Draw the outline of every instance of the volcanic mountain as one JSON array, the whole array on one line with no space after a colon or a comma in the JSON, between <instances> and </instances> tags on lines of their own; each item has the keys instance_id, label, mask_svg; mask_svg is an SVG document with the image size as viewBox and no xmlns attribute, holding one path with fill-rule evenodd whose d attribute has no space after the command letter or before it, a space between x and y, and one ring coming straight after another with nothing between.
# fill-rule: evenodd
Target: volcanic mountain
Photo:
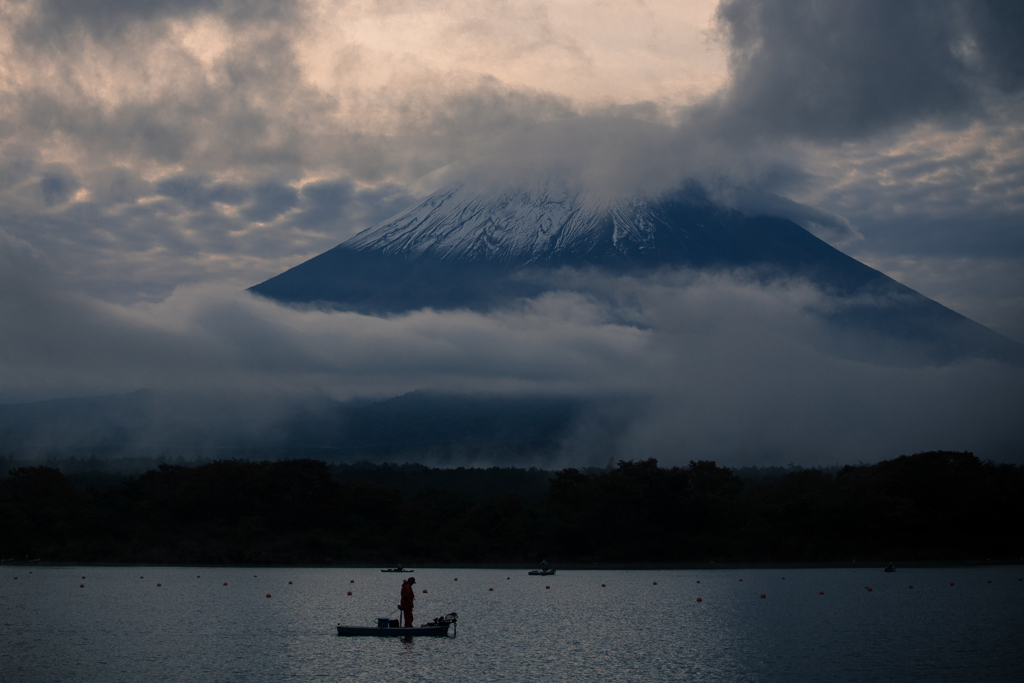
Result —
<instances>
[{"instance_id":1,"label":"volcanic mountain","mask_svg":"<svg viewBox=\"0 0 1024 683\"><path fill-rule=\"evenodd\" d=\"M665 269L744 270L762 281L803 278L843 305L822 315L838 339L848 335L902 347L902 355L922 364L946 363L980 356L1024 365L1024 347L976 323L846 255L788 219L767 215L748 215L713 202L698 185L692 184L658 198L601 199L563 189L500 189L481 192L465 184L446 188L395 216L360 233L335 248L251 288L253 293L285 303L320 305L378 315L426 308L485 310L562 286L558 275L570 270L642 277Z\"/></svg>"}]
</instances>

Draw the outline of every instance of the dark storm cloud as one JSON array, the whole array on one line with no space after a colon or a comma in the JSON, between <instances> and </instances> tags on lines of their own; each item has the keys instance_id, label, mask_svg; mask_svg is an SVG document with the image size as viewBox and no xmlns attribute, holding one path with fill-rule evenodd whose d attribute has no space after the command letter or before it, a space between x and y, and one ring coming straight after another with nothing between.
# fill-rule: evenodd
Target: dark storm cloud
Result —
<instances>
[{"instance_id":1,"label":"dark storm cloud","mask_svg":"<svg viewBox=\"0 0 1024 683\"><path fill-rule=\"evenodd\" d=\"M36 168L38 152L34 149L26 145L16 144L9 144L0 149L0 191L5 190L28 179Z\"/></svg>"},{"instance_id":2,"label":"dark storm cloud","mask_svg":"<svg viewBox=\"0 0 1024 683\"><path fill-rule=\"evenodd\" d=\"M121 166L106 166L93 172L88 180L88 187L96 203L102 206L111 208L127 204L133 204L143 197L152 196L151 184L131 169Z\"/></svg>"},{"instance_id":3,"label":"dark storm cloud","mask_svg":"<svg viewBox=\"0 0 1024 683\"><path fill-rule=\"evenodd\" d=\"M309 183L301 188L301 207L293 219L294 224L303 228L318 228L326 226L360 226L367 227L389 218L413 203L415 198L404 187L394 184L385 184L370 188L359 188L349 179L339 179Z\"/></svg>"},{"instance_id":4,"label":"dark storm cloud","mask_svg":"<svg viewBox=\"0 0 1024 683\"><path fill-rule=\"evenodd\" d=\"M411 204L415 200L403 186L387 183L377 186L361 187L348 178L312 182L302 185L300 189L278 181L258 181L252 184L216 182L208 176L179 175L160 181L154 188L157 195L176 200L194 216L189 223L195 225L198 214L208 215L212 219L221 215L213 211L216 204L239 207L245 222L270 223L294 210L278 228L283 231L291 227L302 229L330 229L335 235L345 236L389 217ZM236 231L246 223L238 222L232 226Z\"/></svg>"},{"instance_id":5,"label":"dark storm cloud","mask_svg":"<svg viewBox=\"0 0 1024 683\"><path fill-rule=\"evenodd\" d=\"M71 169L62 165L51 165L45 169L39 183L45 205L49 207L65 203L70 199L72 194L80 187L77 177Z\"/></svg>"},{"instance_id":6,"label":"dark storm cloud","mask_svg":"<svg viewBox=\"0 0 1024 683\"><path fill-rule=\"evenodd\" d=\"M227 46L213 65L206 66L167 37L158 23L140 26L138 36L95 43L75 35L52 46L28 48L20 53L27 76L38 70L6 103L5 116L23 146L43 146L57 134L70 142L83 160L102 165L112 158L129 165L161 164L175 166L193 175L234 170L243 175L255 174L282 178L301 177L303 164L320 166L336 155L345 131L336 132L330 122L338 103L303 80L286 27L245 29L243 38ZM91 62L97 62L96 71L110 70L109 78L125 81L125 87L103 92L83 80L92 77ZM139 47L159 46L159 59Z\"/></svg>"},{"instance_id":7,"label":"dark storm cloud","mask_svg":"<svg viewBox=\"0 0 1024 683\"><path fill-rule=\"evenodd\" d=\"M972 2L968 0L910 0L903 2L872 0L850 3L809 0L723 0L717 13L730 49L732 81L715 110L727 117L722 123L734 131L825 140L849 139L934 117L955 117L980 114L988 86L1015 93L1023 86L1019 37L1024 31L1024 14L1016 2Z\"/></svg>"},{"instance_id":8,"label":"dark storm cloud","mask_svg":"<svg viewBox=\"0 0 1024 683\"><path fill-rule=\"evenodd\" d=\"M935 126L924 126L918 133L833 149L820 149L807 157L807 167L828 175L842 173L843 181L831 186L822 184L814 202L816 207L848 218L866 238L847 247L852 256L884 260L890 263L898 259L938 264L942 258L950 260L945 273L967 272L964 259L977 259L977 272L992 271L992 260L1023 259L1024 249L1021 228L1024 211L1024 132L1019 121L1019 106L1011 103L992 108L987 118L965 130L945 134ZM903 281L931 296L956 289L954 283L931 288L940 278L924 274L924 280ZM989 325L1020 327L1013 319L1023 317L1019 314L1004 319L988 318L978 320ZM1020 288L1001 277L1007 288L1001 296L1006 302L1016 297ZM980 310L973 304L970 309L955 308L965 313ZM995 293L987 287L983 298L991 298ZM962 287L977 288L964 280Z\"/></svg>"},{"instance_id":9,"label":"dark storm cloud","mask_svg":"<svg viewBox=\"0 0 1024 683\"><path fill-rule=\"evenodd\" d=\"M798 203L774 193L750 188L735 188L725 191L720 200L751 216L767 215L784 217L795 222L819 237L835 245L841 245L863 238L845 217L827 212L817 208Z\"/></svg>"},{"instance_id":10,"label":"dark storm cloud","mask_svg":"<svg viewBox=\"0 0 1024 683\"><path fill-rule=\"evenodd\" d=\"M247 220L257 222L267 222L272 220L295 207L298 203L298 192L292 187L276 182L266 182L254 187L252 194L254 198L252 204L243 208L242 214Z\"/></svg>"},{"instance_id":11,"label":"dark storm cloud","mask_svg":"<svg viewBox=\"0 0 1024 683\"><path fill-rule=\"evenodd\" d=\"M37 12L32 21L26 23L21 30L22 38L34 42L48 41L59 35L81 28L98 38L110 38L123 32L129 25L139 22L151 22L163 19L185 17L200 13L215 13L230 21L245 22L275 20L287 17L297 11L301 3L291 0L42 0L37 5Z\"/></svg>"},{"instance_id":12,"label":"dark storm cloud","mask_svg":"<svg viewBox=\"0 0 1024 683\"><path fill-rule=\"evenodd\" d=\"M22 178L29 181L43 213L26 206L19 210L9 207L0 228L29 241L48 255L55 267L74 280L82 291L110 301L160 300L183 284L209 279L208 254L225 255L216 263L217 279L234 281L236 289L243 289L330 248L357 231L394 214L415 201L402 185L363 186L345 178L308 183L297 189L280 181L220 182L208 175L178 174L151 184L126 168L105 167L85 178L90 200L65 202L75 179L59 175L61 167L48 166ZM64 178L58 188L48 187L50 193L63 192L59 201L54 197L43 203L43 181L54 178Z\"/></svg>"},{"instance_id":13,"label":"dark storm cloud","mask_svg":"<svg viewBox=\"0 0 1024 683\"><path fill-rule=\"evenodd\" d=\"M171 40L161 19L212 8L214 4L77 3L41 5L43 12L68 10L60 20L35 22L66 33L57 41L21 44L23 84L13 96L2 100L5 126L0 126L0 198L4 228L44 250L61 270L78 279L83 290L115 301L162 298L180 284L227 276L243 288L328 248L365 224L320 220L315 234L306 226L278 226L273 233L252 231L255 225L278 221L298 208L301 201L293 184L309 168L329 167L321 177L339 176L337 157L345 153L345 131L336 131L330 116L338 104L305 82L296 64L287 22L249 24L206 66ZM59 153L73 152L65 164L40 165L40 151L57 138L67 143ZM260 3L216 3L235 22L260 9ZM107 72L125 85L108 92L81 79ZM76 26L103 26L107 23L127 29L95 34L65 31ZM374 215L374 209L363 208L355 216ZM88 193L68 202L81 187ZM379 149L366 149L365 156L379 154Z\"/></svg>"},{"instance_id":14,"label":"dark storm cloud","mask_svg":"<svg viewBox=\"0 0 1024 683\"><path fill-rule=\"evenodd\" d=\"M236 184L212 182L209 177L180 175L168 178L156 184L155 189L159 195L175 199L191 209L208 209L215 203L221 203L231 205L239 205L246 201L250 195L249 190Z\"/></svg>"},{"instance_id":15,"label":"dark storm cloud","mask_svg":"<svg viewBox=\"0 0 1024 683\"><path fill-rule=\"evenodd\" d=\"M1008 92L1017 91L1024 87L1024 42L1020 40L1024 24L1024 5L1014 0L980 0L967 4L967 11L971 24L971 35L984 65L1001 89Z\"/></svg>"}]
</instances>

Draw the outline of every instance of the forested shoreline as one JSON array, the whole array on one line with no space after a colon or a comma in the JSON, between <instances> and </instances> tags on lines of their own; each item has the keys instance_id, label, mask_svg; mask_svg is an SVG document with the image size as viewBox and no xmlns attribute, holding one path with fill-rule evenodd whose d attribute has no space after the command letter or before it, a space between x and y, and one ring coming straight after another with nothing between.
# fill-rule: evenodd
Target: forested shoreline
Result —
<instances>
[{"instance_id":1,"label":"forested shoreline","mask_svg":"<svg viewBox=\"0 0 1024 683\"><path fill-rule=\"evenodd\" d=\"M48 465L10 467L0 485L0 557L29 557L58 562L205 564L381 564L534 563L545 557L551 563L830 562L907 560L958 561L1018 558L1024 554L1024 467L981 461L971 453L927 452L867 465L827 469L773 468L758 472L732 470L708 461L691 461L687 467L659 467L656 460L626 461L602 469L432 468L419 465L334 465L311 459L268 461L221 460L198 464L165 464L131 477L81 468L69 475Z\"/></svg>"}]
</instances>

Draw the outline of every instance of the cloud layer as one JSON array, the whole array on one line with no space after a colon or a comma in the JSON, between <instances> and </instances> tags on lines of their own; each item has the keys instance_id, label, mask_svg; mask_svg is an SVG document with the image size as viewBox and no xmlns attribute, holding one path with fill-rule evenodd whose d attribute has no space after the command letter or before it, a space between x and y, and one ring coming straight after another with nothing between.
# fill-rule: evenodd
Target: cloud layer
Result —
<instances>
[{"instance_id":1,"label":"cloud layer","mask_svg":"<svg viewBox=\"0 0 1024 683\"><path fill-rule=\"evenodd\" d=\"M797 461L808 463L867 460L932 448L971 449L983 457L1018 460L1024 443L1016 409L1024 398L1024 371L982 362L939 368L911 368L850 360L835 355L817 312L832 305L819 291L800 281L766 286L747 274L676 273L647 279L601 278L584 284L593 296L566 289L492 313L422 311L386 318L284 307L247 295L204 286L180 289L161 303L124 306L105 303L55 286L46 264L24 243L5 236L0 242L0 316L21 322L0 332L3 401L127 392L147 388L256 406L265 426L311 396L383 398L422 388L455 393L567 396L593 400L606 411L585 415L564 446L564 464L605 463L608 457L656 457L667 463L707 457L734 464Z\"/></svg>"},{"instance_id":2,"label":"cloud layer","mask_svg":"<svg viewBox=\"0 0 1024 683\"><path fill-rule=\"evenodd\" d=\"M983 115L988 98L1002 94L1017 94L1024 88L1024 52L1017 37L1024 19L1017 4L1003 1L913 0L896 4L875 0L854 3L822 3L811 0L723 0L717 12L730 48L731 82L720 102L725 114L720 125L754 135L776 135L844 141L931 119L953 119Z\"/></svg>"},{"instance_id":3,"label":"cloud layer","mask_svg":"<svg viewBox=\"0 0 1024 683\"><path fill-rule=\"evenodd\" d=\"M739 277L640 287L632 303L601 303L565 293L489 316L422 312L390 320L282 309L235 294L333 246L452 179L521 182L553 174L602 192L655 193L693 177L738 209L786 215L853 255L986 325L1024 342L1024 181L1024 76L1020 3L985 0L835 3L795 0L594 3L575 0L486 4L464 2L199 0L167 2L0 0L0 290L5 322L0 337L0 401L155 387L390 395L417 388L643 395L652 409L632 422L627 441L635 452L669 452L673 443L752 457L787 449L808 458L872 448L916 449L1020 443L1019 435L998 421L1002 405L1021 405L1012 375L983 365L935 370L887 370L835 359L822 351L806 307L817 294L796 283L763 291ZM981 386L1005 403L969 400ZM923 408L904 416L901 401ZM829 433L843 438L830 452Z\"/></svg>"}]
</instances>

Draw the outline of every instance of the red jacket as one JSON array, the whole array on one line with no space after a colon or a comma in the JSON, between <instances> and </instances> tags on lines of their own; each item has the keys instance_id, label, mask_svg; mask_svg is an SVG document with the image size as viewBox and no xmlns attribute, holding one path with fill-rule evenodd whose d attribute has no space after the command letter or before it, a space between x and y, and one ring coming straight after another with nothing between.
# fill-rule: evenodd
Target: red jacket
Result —
<instances>
[{"instance_id":1,"label":"red jacket","mask_svg":"<svg viewBox=\"0 0 1024 683\"><path fill-rule=\"evenodd\" d=\"M401 601L400 605L402 609L413 608L414 595L413 590L411 585L407 583L403 583L401 589Z\"/></svg>"}]
</instances>

